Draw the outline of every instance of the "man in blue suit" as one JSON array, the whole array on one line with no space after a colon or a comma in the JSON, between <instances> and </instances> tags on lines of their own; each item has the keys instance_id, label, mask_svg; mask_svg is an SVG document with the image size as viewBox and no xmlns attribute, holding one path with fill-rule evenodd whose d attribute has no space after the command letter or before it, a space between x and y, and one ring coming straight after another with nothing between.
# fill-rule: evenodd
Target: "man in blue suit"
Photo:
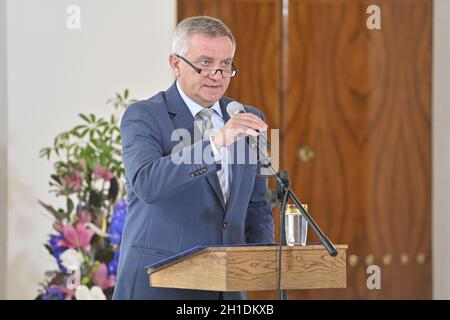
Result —
<instances>
[{"instance_id":1,"label":"man in blue suit","mask_svg":"<svg viewBox=\"0 0 450 320\"><path fill-rule=\"evenodd\" d=\"M267 130L261 111L245 106L246 113L240 113L230 117L226 108L231 99L223 96L233 76L238 72L232 63L236 45L234 38L228 27L219 20L209 17L201 16L184 19L175 30L170 64L177 80L167 91L159 93L147 100L138 102L128 107L121 122L122 143L129 211L123 233L114 299L242 299L246 295L240 292L225 293L195 290L159 288L149 286L146 266L198 245L229 245L251 243L273 243L273 215L270 207L265 201L267 179L257 175L258 164L249 161L249 156L239 157L236 146L244 141L244 136L257 136L259 130ZM244 151L249 154L250 148L244 143ZM244 163L237 163L236 158L245 159ZM184 139L187 133L195 139ZM199 140L197 132L203 133Z\"/></svg>"}]
</instances>

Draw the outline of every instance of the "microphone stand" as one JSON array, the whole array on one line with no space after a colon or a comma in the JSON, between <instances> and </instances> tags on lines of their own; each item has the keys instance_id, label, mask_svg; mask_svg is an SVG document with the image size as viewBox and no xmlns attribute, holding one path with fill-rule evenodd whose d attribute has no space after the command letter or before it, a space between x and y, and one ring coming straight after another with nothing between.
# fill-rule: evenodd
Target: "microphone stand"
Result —
<instances>
[{"instance_id":1,"label":"microphone stand","mask_svg":"<svg viewBox=\"0 0 450 320\"><path fill-rule=\"evenodd\" d=\"M272 165L268 157L260 147L258 142L257 146L258 152L258 162L264 167L269 169L272 173L267 177L274 177L276 180L276 186L274 190L268 189L266 193L266 202L275 204L278 200L279 204L280 216L279 223L279 237L278 282L277 289L279 300L287 300L287 292L285 289L281 289L282 251L282 247L287 245L285 230L285 208L289 198L293 201L317 236L319 237L321 243L331 256L335 257L337 254L337 250L335 246L323 232L311 216L303 207L300 200L291 189L288 172L286 171L277 172ZM266 139L266 144L268 143Z\"/></svg>"}]
</instances>

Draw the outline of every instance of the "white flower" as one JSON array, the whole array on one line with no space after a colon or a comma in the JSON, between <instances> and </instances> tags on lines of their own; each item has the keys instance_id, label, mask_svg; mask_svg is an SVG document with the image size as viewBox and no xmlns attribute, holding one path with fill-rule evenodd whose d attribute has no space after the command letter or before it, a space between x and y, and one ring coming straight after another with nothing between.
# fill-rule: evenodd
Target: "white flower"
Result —
<instances>
[{"instance_id":1,"label":"white flower","mask_svg":"<svg viewBox=\"0 0 450 320\"><path fill-rule=\"evenodd\" d=\"M78 269L83 262L84 260L83 255L78 251L74 249L68 249L62 253L60 257L61 261L61 264L66 268L71 270Z\"/></svg>"},{"instance_id":2,"label":"white flower","mask_svg":"<svg viewBox=\"0 0 450 320\"><path fill-rule=\"evenodd\" d=\"M101 288L97 286L93 286L89 291L88 287L84 285L81 285L77 287L75 294L76 299L79 300L106 300L106 297L103 292Z\"/></svg>"}]
</instances>

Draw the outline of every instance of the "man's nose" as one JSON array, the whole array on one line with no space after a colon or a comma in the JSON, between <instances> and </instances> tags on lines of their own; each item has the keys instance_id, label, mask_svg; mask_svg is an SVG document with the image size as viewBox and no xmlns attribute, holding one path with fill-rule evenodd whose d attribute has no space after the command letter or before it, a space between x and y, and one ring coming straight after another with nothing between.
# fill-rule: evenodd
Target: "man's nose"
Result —
<instances>
[{"instance_id":1,"label":"man's nose","mask_svg":"<svg viewBox=\"0 0 450 320\"><path fill-rule=\"evenodd\" d=\"M223 78L221 69L216 69L215 72L210 73L210 78L216 81L220 81Z\"/></svg>"}]
</instances>

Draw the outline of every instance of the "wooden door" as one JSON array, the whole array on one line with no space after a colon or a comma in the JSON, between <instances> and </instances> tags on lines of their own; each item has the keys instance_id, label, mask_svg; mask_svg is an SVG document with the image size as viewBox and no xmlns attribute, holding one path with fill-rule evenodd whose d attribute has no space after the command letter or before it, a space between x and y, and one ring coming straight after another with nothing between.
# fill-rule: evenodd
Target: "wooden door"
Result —
<instances>
[{"instance_id":1,"label":"wooden door","mask_svg":"<svg viewBox=\"0 0 450 320\"><path fill-rule=\"evenodd\" d=\"M431 51L432 2L428 0L397 0L393 1L349 0L289 0L288 44L289 62L286 103L284 107L285 127L285 139L283 143L286 167L293 178L295 190L308 205L318 223L334 242L349 243L348 290L298 291L291 294L291 298L379 298L431 299ZM366 8L371 4L378 4L381 9L382 30L369 30L366 26ZM381 290L368 290L367 283L367 265L378 265L381 272Z\"/></svg>"},{"instance_id":2,"label":"wooden door","mask_svg":"<svg viewBox=\"0 0 450 320\"><path fill-rule=\"evenodd\" d=\"M246 103L255 105L265 112L270 128L281 128L282 159L281 167L288 170L296 193L304 203L308 203L311 214L333 243L348 243L348 289L333 290L289 291L289 299L325 298L336 299L431 299L431 45L432 1L428 0L228 0L178 0L178 18L204 14L218 17L230 26L238 42L236 61L241 74L233 81L227 94ZM381 9L382 30L370 30L366 27L367 7L376 3ZM368 265L378 266L381 273L381 290L367 288ZM255 292L248 296L254 299L276 298L275 292ZM312 234L308 240L317 240Z\"/></svg>"}]
</instances>

